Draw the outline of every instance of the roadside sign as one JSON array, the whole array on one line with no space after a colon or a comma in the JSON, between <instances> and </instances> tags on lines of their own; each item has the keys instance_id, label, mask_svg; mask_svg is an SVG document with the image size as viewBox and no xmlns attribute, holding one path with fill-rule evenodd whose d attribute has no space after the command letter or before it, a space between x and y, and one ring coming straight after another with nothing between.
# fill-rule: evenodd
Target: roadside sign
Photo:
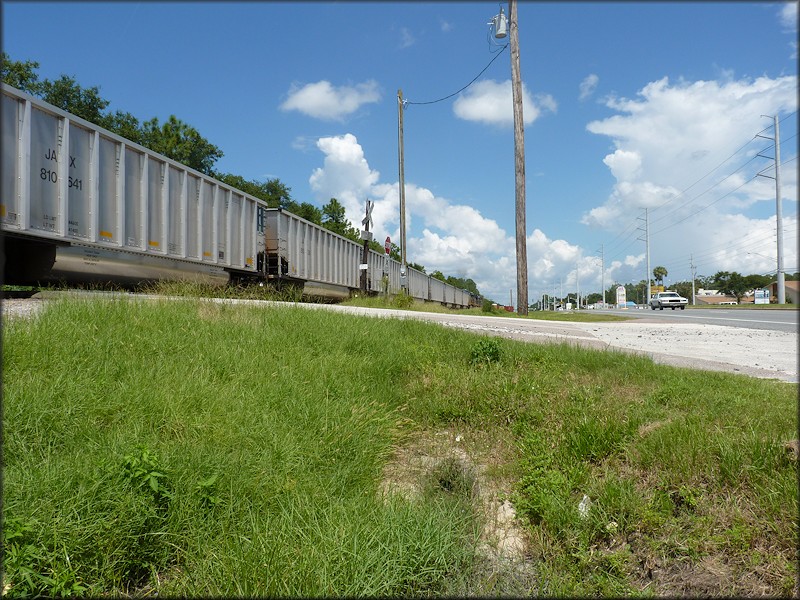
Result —
<instances>
[{"instance_id":1,"label":"roadside sign","mask_svg":"<svg viewBox=\"0 0 800 600\"><path fill-rule=\"evenodd\" d=\"M365 217L362 221L362 224L368 229L369 226L373 225L372 213L374 206L374 202L367 199L366 212Z\"/></svg>"},{"instance_id":2,"label":"roadside sign","mask_svg":"<svg viewBox=\"0 0 800 600\"><path fill-rule=\"evenodd\" d=\"M618 286L616 290L617 307L625 309L627 308L626 301L626 290L624 286Z\"/></svg>"}]
</instances>

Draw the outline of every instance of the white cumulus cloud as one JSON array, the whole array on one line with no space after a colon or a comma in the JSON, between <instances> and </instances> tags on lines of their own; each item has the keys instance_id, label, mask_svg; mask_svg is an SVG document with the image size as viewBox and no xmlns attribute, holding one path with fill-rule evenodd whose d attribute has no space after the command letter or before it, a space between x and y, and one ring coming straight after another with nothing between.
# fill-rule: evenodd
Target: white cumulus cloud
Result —
<instances>
[{"instance_id":1,"label":"white cumulus cloud","mask_svg":"<svg viewBox=\"0 0 800 600\"><path fill-rule=\"evenodd\" d=\"M671 84L667 78L647 84L639 93L637 99L609 98L605 104L620 113L606 119L590 122L587 131L612 138L616 150L603 159L617 181L606 203L587 212L582 222L608 227L617 219L633 210L658 207L675 198L675 204L686 203L703 189L684 194L680 192L715 170L718 165L769 123L760 115L796 111L797 78L793 76L772 79L764 77L753 80L700 81ZM722 193L732 190L742 182L733 177L720 184Z\"/></svg>"},{"instance_id":2,"label":"white cumulus cloud","mask_svg":"<svg viewBox=\"0 0 800 600\"><path fill-rule=\"evenodd\" d=\"M579 88L580 95L579 96L579 100L583 101L590 97L594 92L599 82L599 77L595 74L590 74L580 83Z\"/></svg>"},{"instance_id":3,"label":"white cumulus cloud","mask_svg":"<svg viewBox=\"0 0 800 600\"><path fill-rule=\"evenodd\" d=\"M461 119L485 123L493 125L513 125L513 110L511 80L502 81L486 80L474 84L467 90L454 102L453 107L454 114ZM545 112L557 112L557 103L551 95L543 94L533 96L523 82L522 87L523 122L527 125L531 124Z\"/></svg>"},{"instance_id":4,"label":"white cumulus cloud","mask_svg":"<svg viewBox=\"0 0 800 600\"><path fill-rule=\"evenodd\" d=\"M473 279L482 293L495 299L505 299L509 289L516 287L515 240L492 219L485 217L476 208L434 194L431 190L411 182L406 182L407 257L409 261L423 264L429 273L439 270L448 275ZM363 215L365 199L375 201L373 213L375 239L382 240L388 235L395 243L399 242L399 205L398 182L380 182L380 173L371 169L356 136L349 134L320 138L316 146L324 154L323 166L315 169L310 178L310 185L320 206L335 197L344 205L348 219L357 227ZM537 229L528 239L530 273L546 274L575 262L580 254L579 248L563 240L552 240Z\"/></svg>"},{"instance_id":5,"label":"white cumulus cloud","mask_svg":"<svg viewBox=\"0 0 800 600\"><path fill-rule=\"evenodd\" d=\"M772 151L768 141L754 137L758 133L773 136L771 122L761 115L787 115L797 110L797 76L771 78L766 76L755 79L726 77L719 81L671 82L666 78L647 84L634 99L610 97L605 104L619 114L587 124L587 131L611 138L615 150L603 159L616 181L605 201L586 212L581 222L622 235L627 228L628 245L643 246L644 234L644 208L649 208L651 264L685 271L691 256L701 275L711 275L718 270L757 272L746 267L756 262L747 252L765 254L775 245L776 225L774 214L775 182L755 175L759 170L771 168L767 157ZM795 211L784 209L785 265L797 265L797 236ZM782 198L797 201L797 174L794 168L782 169ZM623 280L644 280L644 270L626 260L613 267Z\"/></svg>"},{"instance_id":6,"label":"white cumulus cloud","mask_svg":"<svg viewBox=\"0 0 800 600\"><path fill-rule=\"evenodd\" d=\"M285 100L279 107L284 111L297 111L317 119L333 121L340 121L366 104L378 102L382 97L377 81L371 80L351 86L334 86L328 81L322 80L318 82L302 85L292 84Z\"/></svg>"},{"instance_id":7,"label":"white cumulus cloud","mask_svg":"<svg viewBox=\"0 0 800 600\"><path fill-rule=\"evenodd\" d=\"M796 32L798 27L798 2L789 2L781 5L778 15L782 26L789 32Z\"/></svg>"}]
</instances>

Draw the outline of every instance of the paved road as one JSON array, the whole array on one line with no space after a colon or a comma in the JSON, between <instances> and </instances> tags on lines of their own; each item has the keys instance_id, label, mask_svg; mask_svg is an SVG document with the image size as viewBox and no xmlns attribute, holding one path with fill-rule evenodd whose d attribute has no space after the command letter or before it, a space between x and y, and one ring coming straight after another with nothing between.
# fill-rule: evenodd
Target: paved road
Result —
<instances>
[{"instance_id":1,"label":"paved road","mask_svg":"<svg viewBox=\"0 0 800 600\"><path fill-rule=\"evenodd\" d=\"M684 310L666 310L608 309L599 312L606 312L654 322L692 322L700 324L715 324L733 327L791 332L797 332L800 310L794 309L774 309L762 310L756 309L688 308Z\"/></svg>"}]
</instances>

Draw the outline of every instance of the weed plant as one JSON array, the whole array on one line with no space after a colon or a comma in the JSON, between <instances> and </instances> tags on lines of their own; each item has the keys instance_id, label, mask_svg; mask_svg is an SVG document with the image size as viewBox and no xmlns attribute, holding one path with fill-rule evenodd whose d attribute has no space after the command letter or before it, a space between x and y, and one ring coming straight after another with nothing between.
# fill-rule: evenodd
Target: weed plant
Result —
<instances>
[{"instance_id":1,"label":"weed plant","mask_svg":"<svg viewBox=\"0 0 800 600\"><path fill-rule=\"evenodd\" d=\"M523 344L408 320L372 319L277 305L246 306L185 300L148 302L127 298L53 300L35 319L4 322L3 506L4 590L9 596L181 595L186 596L438 596L460 589L493 590L475 569L480 518L475 509L476 475L458 463L442 461L429 473L419 499L381 493L384 464L410 431L505 431L516 440L517 459L501 468L514 477L511 498L528 533L538 581L527 593L547 595L791 595L797 586L797 465L783 444L797 438L796 385L657 365L643 357L556 345Z\"/></svg>"}]
</instances>

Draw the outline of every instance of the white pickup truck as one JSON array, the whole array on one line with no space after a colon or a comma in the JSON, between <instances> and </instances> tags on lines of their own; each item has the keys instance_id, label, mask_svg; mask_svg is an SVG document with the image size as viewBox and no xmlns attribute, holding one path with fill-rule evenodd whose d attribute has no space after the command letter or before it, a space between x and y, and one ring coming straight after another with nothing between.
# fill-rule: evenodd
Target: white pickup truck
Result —
<instances>
[{"instance_id":1,"label":"white pickup truck","mask_svg":"<svg viewBox=\"0 0 800 600\"><path fill-rule=\"evenodd\" d=\"M663 310L666 306L674 310L679 307L683 311L688 303L687 299L681 296L677 292L671 291L666 291L664 292L658 292L652 296L649 303L652 310L656 310L656 308Z\"/></svg>"}]
</instances>

